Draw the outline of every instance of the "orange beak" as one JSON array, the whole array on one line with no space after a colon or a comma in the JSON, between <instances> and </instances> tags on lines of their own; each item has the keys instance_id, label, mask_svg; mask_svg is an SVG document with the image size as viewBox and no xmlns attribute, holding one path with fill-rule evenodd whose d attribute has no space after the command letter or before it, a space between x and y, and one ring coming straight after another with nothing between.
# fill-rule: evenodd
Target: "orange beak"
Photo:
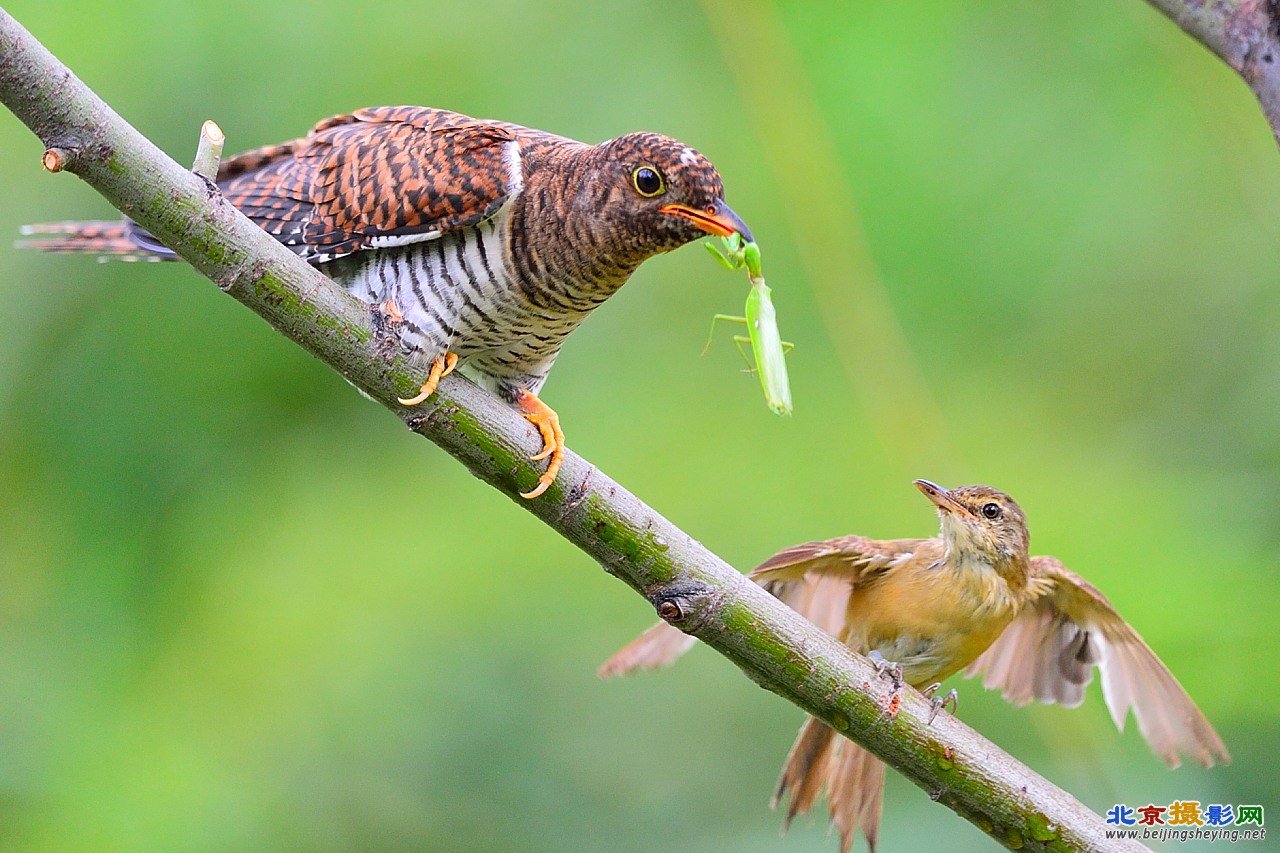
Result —
<instances>
[{"instance_id":1,"label":"orange beak","mask_svg":"<svg viewBox=\"0 0 1280 853\"><path fill-rule=\"evenodd\" d=\"M956 513L964 517L977 520L975 515L966 507L955 499L947 489L927 480L917 479L914 484L937 508L945 512Z\"/></svg>"},{"instance_id":2,"label":"orange beak","mask_svg":"<svg viewBox=\"0 0 1280 853\"><path fill-rule=\"evenodd\" d=\"M667 204L658 209L663 213L678 216L689 220L706 232L717 236L726 237L736 233L740 235L745 243L754 241L750 230L735 212L722 200L717 200L707 209L699 209L681 204Z\"/></svg>"}]
</instances>

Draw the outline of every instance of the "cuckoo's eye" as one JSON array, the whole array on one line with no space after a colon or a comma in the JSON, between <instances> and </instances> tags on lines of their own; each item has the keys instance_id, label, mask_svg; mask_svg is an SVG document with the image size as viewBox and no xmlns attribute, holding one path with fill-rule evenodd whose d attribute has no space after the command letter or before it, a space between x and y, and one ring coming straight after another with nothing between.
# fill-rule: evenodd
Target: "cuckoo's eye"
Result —
<instances>
[{"instance_id":1,"label":"cuckoo's eye","mask_svg":"<svg viewBox=\"0 0 1280 853\"><path fill-rule=\"evenodd\" d=\"M642 166L635 169L632 176L633 184L638 193L645 197L654 197L662 194L665 190L665 185L661 174L654 168L650 166Z\"/></svg>"},{"instance_id":2,"label":"cuckoo's eye","mask_svg":"<svg viewBox=\"0 0 1280 853\"><path fill-rule=\"evenodd\" d=\"M986 503L981 509L981 513L985 518L993 520L1001 516L1001 510L998 504L994 503Z\"/></svg>"}]
</instances>

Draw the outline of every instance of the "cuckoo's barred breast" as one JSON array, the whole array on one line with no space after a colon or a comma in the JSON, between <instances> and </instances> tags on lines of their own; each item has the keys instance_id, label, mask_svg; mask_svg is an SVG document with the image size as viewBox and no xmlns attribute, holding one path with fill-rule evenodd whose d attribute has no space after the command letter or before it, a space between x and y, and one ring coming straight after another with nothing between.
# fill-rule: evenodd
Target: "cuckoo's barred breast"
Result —
<instances>
[{"instance_id":1,"label":"cuckoo's barred breast","mask_svg":"<svg viewBox=\"0 0 1280 853\"><path fill-rule=\"evenodd\" d=\"M390 300L402 314L400 338L405 347L432 357L445 350L458 355L467 374L509 400L520 386L537 394L563 341L605 296L592 296L576 305L546 288L541 290L511 262L505 212L494 217L441 237L400 247L360 253L329 263L326 271L360 298L376 305Z\"/></svg>"},{"instance_id":2,"label":"cuckoo's barred breast","mask_svg":"<svg viewBox=\"0 0 1280 853\"><path fill-rule=\"evenodd\" d=\"M431 358L447 351L460 357L465 372L510 399L520 386L537 393L564 340L590 312L617 290L643 260L708 234L750 233L724 201L720 176L704 156L675 139L651 133L631 133L594 146L510 123L475 119L446 110L404 106L368 108L322 121L304 138L243 153L224 162L217 181L226 199L273 236L370 304L391 301L402 315L401 336L406 346ZM174 254L128 220L124 224L82 223L32 227L29 245L50 250L172 258Z\"/></svg>"}]
</instances>

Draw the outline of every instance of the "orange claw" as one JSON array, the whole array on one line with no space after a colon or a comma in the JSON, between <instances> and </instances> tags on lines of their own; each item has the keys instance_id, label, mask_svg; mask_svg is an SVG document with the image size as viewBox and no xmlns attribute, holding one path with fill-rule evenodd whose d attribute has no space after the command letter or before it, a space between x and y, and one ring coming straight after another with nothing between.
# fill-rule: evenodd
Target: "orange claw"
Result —
<instances>
[{"instance_id":1,"label":"orange claw","mask_svg":"<svg viewBox=\"0 0 1280 853\"><path fill-rule=\"evenodd\" d=\"M560 427L558 414L525 388L517 390L515 402L523 416L537 427L544 441L544 447L541 452L531 457L531 461L539 461L549 457L550 461L545 471L540 477L536 486L529 492L521 493L521 497L531 499L539 496L554 482L563 461L565 450L565 437Z\"/></svg>"},{"instance_id":2,"label":"orange claw","mask_svg":"<svg viewBox=\"0 0 1280 853\"><path fill-rule=\"evenodd\" d=\"M391 299L387 299L380 306L389 319L393 322L398 323L403 322L404 315L397 304Z\"/></svg>"},{"instance_id":3,"label":"orange claw","mask_svg":"<svg viewBox=\"0 0 1280 853\"><path fill-rule=\"evenodd\" d=\"M441 379L453 371L460 358L455 354L447 352L437 357L434 361L426 382L421 386L420 393L414 397L409 399L397 398L399 403L406 406L414 406L422 403L435 391Z\"/></svg>"}]
</instances>

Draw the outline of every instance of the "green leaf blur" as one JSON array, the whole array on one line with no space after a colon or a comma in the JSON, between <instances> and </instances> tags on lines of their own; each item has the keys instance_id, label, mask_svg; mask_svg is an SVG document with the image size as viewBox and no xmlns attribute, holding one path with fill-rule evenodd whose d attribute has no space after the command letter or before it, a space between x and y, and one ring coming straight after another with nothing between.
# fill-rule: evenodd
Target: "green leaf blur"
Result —
<instances>
[{"instance_id":1,"label":"green leaf blur","mask_svg":"<svg viewBox=\"0 0 1280 853\"><path fill-rule=\"evenodd\" d=\"M1280 154L1247 89L1228 69L1143 3L714 3L208 3L20 1L6 7L118 111L181 162L191 160L203 119L221 124L229 153L299 135L321 117L371 104L419 103L527 124L593 142L641 128L679 136L718 164L731 202L769 252L771 289L795 349L787 357L800 413L775 418L729 345L699 357L709 316L741 298L741 285L693 247L653 260L569 342L543 395L562 417L570 445L744 571L784 545L851 532L881 537L931 535L935 519L910 480L992 484L1011 493L1029 513L1036 552L1054 554L1105 591L1195 697L1236 758L1228 769L1165 771L1134 730L1114 732L1095 686L1082 709L1015 708L961 680L961 717L1097 810L1175 800L1278 804L1277 560L1280 541ZM111 263L19 252L0 242L0 846L25 849L835 850L822 819L801 822L781 841L767 797L802 714L702 649L668 672L603 683L593 668L655 617L641 599L184 266ZM74 177L41 173L39 142L7 113L0 120L0 237L30 222L115 215ZM982 846L981 834L891 773L882 850Z\"/></svg>"}]
</instances>

